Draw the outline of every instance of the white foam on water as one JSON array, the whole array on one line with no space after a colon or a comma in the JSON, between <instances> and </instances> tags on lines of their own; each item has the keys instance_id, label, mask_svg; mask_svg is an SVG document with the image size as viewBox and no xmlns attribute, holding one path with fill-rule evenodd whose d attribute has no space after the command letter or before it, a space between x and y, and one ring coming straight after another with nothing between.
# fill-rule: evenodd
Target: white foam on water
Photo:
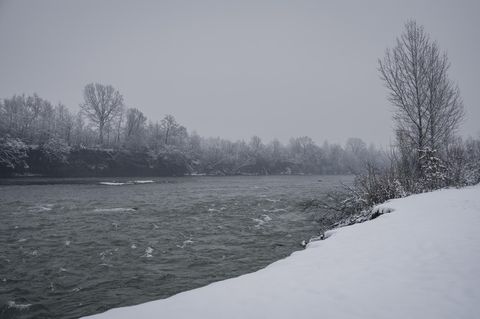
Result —
<instances>
[{"instance_id":1,"label":"white foam on water","mask_svg":"<svg viewBox=\"0 0 480 319\"><path fill-rule=\"evenodd\" d=\"M135 249L138 247L134 244L132 244L131 247L131 249Z\"/></svg>"},{"instance_id":2,"label":"white foam on water","mask_svg":"<svg viewBox=\"0 0 480 319\"><path fill-rule=\"evenodd\" d=\"M153 254L154 249L150 247L147 247L145 250L145 254L140 257L151 258L153 257L152 252Z\"/></svg>"},{"instance_id":3,"label":"white foam on water","mask_svg":"<svg viewBox=\"0 0 480 319\"><path fill-rule=\"evenodd\" d=\"M265 221L261 219L253 218L252 220L257 223L254 227L258 228L261 227L264 223L265 225Z\"/></svg>"},{"instance_id":4,"label":"white foam on water","mask_svg":"<svg viewBox=\"0 0 480 319\"><path fill-rule=\"evenodd\" d=\"M115 186L130 185L133 183L131 182L99 182L99 184L109 186Z\"/></svg>"},{"instance_id":5,"label":"white foam on water","mask_svg":"<svg viewBox=\"0 0 480 319\"><path fill-rule=\"evenodd\" d=\"M285 212L288 210L281 208L275 208L277 209L266 210L268 209L263 209L264 212L276 213L279 212Z\"/></svg>"},{"instance_id":6,"label":"white foam on water","mask_svg":"<svg viewBox=\"0 0 480 319\"><path fill-rule=\"evenodd\" d=\"M117 248L113 250L112 249L108 249L99 253L99 255L101 258L101 260L105 260L108 256L112 256L114 252L114 251L118 251L118 248Z\"/></svg>"},{"instance_id":7,"label":"white foam on water","mask_svg":"<svg viewBox=\"0 0 480 319\"><path fill-rule=\"evenodd\" d=\"M118 207L116 208L98 208L93 210L93 212L133 212L137 210L134 208L128 208Z\"/></svg>"},{"instance_id":8,"label":"white foam on water","mask_svg":"<svg viewBox=\"0 0 480 319\"><path fill-rule=\"evenodd\" d=\"M186 247L188 244L192 244L195 242L190 239L187 240L183 241L182 245L176 245L177 247L182 249Z\"/></svg>"},{"instance_id":9,"label":"white foam on water","mask_svg":"<svg viewBox=\"0 0 480 319\"><path fill-rule=\"evenodd\" d=\"M260 228L262 226L272 220L272 219L269 215L265 214L263 214L262 213L261 218L252 218L252 220L257 224L253 227L257 228Z\"/></svg>"},{"instance_id":10,"label":"white foam on water","mask_svg":"<svg viewBox=\"0 0 480 319\"><path fill-rule=\"evenodd\" d=\"M69 246L71 242L72 241L66 240L65 243L66 246Z\"/></svg>"},{"instance_id":11,"label":"white foam on water","mask_svg":"<svg viewBox=\"0 0 480 319\"><path fill-rule=\"evenodd\" d=\"M22 238L17 241L19 242L24 242L28 240L26 238Z\"/></svg>"},{"instance_id":12,"label":"white foam on water","mask_svg":"<svg viewBox=\"0 0 480 319\"><path fill-rule=\"evenodd\" d=\"M36 213L43 212L51 211L54 205L52 204L40 204L29 208L29 211L38 212Z\"/></svg>"},{"instance_id":13,"label":"white foam on water","mask_svg":"<svg viewBox=\"0 0 480 319\"><path fill-rule=\"evenodd\" d=\"M272 219L269 215L265 214L262 215L264 221L267 222L271 221Z\"/></svg>"},{"instance_id":14,"label":"white foam on water","mask_svg":"<svg viewBox=\"0 0 480 319\"><path fill-rule=\"evenodd\" d=\"M155 181L151 180L136 180L138 181L133 181L133 183L138 184L144 184L151 183L155 183Z\"/></svg>"},{"instance_id":15,"label":"white foam on water","mask_svg":"<svg viewBox=\"0 0 480 319\"><path fill-rule=\"evenodd\" d=\"M8 301L7 304L9 308L12 308L20 310L25 310L32 306L30 305L32 304L18 304L14 301Z\"/></svg>"},{"instance_id":16,"label":"white foam on water","mask_svg":"<svg viewBox=\"0 0 480 319\"><path fill-rule=\"evenodd\" d=\"M279 199L275 199L265 198L265 200L270 202L275 203L281 201Z\"/></svg>"}]
</instances>

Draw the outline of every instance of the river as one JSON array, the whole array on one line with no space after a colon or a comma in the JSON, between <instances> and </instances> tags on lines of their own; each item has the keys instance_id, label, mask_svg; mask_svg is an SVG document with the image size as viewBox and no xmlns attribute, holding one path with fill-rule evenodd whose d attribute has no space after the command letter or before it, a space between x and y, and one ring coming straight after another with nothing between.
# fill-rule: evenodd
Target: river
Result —
<instances>
[{"instance_id":1,"label":"river","mask_svg":"<svg viewBox=\"0 0 480 319\"><path fill-rule=\"evenodd\" d=\"M318 222L331 212L318 210L304 210L301 204L310 199L320 198L343 182L348 183L353 179L348 176L237 176L233 177L196 177L124 179L40 179L3 181L0 187L0 318L76 318L104 311L111 308L130 305L167 297L177 293L257 270L302 248L300 242L323 231L329 226Z\"/></svg>"}]
</instances>

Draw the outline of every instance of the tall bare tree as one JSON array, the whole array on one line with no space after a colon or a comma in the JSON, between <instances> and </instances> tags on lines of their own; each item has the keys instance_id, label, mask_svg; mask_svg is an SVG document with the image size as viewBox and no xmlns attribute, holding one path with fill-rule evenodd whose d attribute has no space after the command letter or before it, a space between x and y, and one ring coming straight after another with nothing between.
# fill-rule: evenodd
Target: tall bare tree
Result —
<instances>
[{"instance_id":1,"label":"tall bare tree","mask_svg":"<svg viewBox=\"0 0 480 319\"><path fill-rule=\"evenodd\" d=\"M450 65L447 55L441 51L437 42L431 40L429 35L414 21L410 21L405 24L405 31L397 40L394 49L387 49L384 59L379 61L379 69L381 77L389 92L389 100L395 107L394 117L396 128L397 141L403 150L416 154L418 163L418 156L417 151L427 148L440 152L453 136L463 118L463 104L458 87L449 79L448 72Z\"/></svg>"},{"instance_id":2,"label":"tall bare tree","mask_svg":"<svg viewBox=\"0 0 480 319\"><path fill-rule=\"evenodd\" d=\"M167 115L162 119L161 124L160 123L164 136L164 145L168 145L172 144L173 140L183 136L186 136L186 129L176 121L176 119L171 115Z\"/></svg>"},{"instance_id":3,"label":"tall bare tree","mask_svg":"<svg viewBox=\"0 0 480 319\"><path fill-rule=\"evenodd\" d=\"M146 144L145 137L145 124L147 119L141 111L136 108L129 108L126 113L125 136L125 142L127 147L137 149L142 147Z\"/></svg>"},{"instance_id":4,"label":"tall bare tree","mask_svg":"<svg viewBox=\"0 0 480 319\"><path fill-rule=\"evenodd\" d=\"M123 107L123 98L121 94L110 85L104 85L97 83L90 83L85 86L84 91L84 102L80 106L82 110L89 119L98 126L99 136L99 143L102 145L104 141L104 131L106 126L111 122L113 118L119 114Z\"/></svg>"}]
</instances>

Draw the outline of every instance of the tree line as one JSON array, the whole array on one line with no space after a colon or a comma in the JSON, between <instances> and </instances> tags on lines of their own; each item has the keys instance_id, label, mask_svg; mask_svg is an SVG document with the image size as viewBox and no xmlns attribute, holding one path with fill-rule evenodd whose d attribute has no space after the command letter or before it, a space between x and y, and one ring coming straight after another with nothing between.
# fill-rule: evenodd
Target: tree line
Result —
<instances>
[{"instance_id":1,"label":"tree line","mask_svg":"<svg viewBox=\"0 0 480 319\"><path fill-rule=\"evenodd\" d=\"M122 94L112 86L95 83L85 85L80 110L75 113L61 103L55 105L37 95L17 95L0 100L0 165L12 172L28 163L28 158L32 156L32 149L40 153L40 157L47 159L47 166L68 162L70 154L79 150L145 153L150 161L173 161L184 167L184 173L210 174L215 175L250 174L349 174L359 172L367 161L383 162L385 157L382 151L358 138L350 138L344 145L324 143L320 146L307 136L292 138L286 145L276 140L266 143L258 136L254 136L248 141L232 141L220 138L204 138L195 133L191 133L171 115L167 115L159 121L149 121L140 109L126 106Z\"/></svg>"}]
</instances>

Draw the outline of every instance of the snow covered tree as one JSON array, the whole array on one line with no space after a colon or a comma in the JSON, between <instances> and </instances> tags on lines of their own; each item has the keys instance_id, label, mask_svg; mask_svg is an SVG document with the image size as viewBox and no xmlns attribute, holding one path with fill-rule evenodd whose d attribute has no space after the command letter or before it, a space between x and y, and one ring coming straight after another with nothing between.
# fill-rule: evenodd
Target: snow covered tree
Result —
<instances>
[{"instance_id":1,"label":"snow covered tree","mask_svg":"<svg viewBox=\"0 0 480 319\"><path fill-rule=\"evenodd\" d=\"M97 83L90 83L85 86L84 91L84 103L80 104L80 106L84 113L92 122L98 126L99 144L103 146L104 140L104 132L106 127L119 113L123 107L123 96L110 85L104 85Z\"/></svg>"},{"instance_id":2,"label":"snow covered tree","mask_svg":"<svg viewBox=\"0 0 480 319\"><path fill-rule=\"evenodd\" d=\"M27 148L25 144L18 138L14 138L7 136L5 137L0 137L0 167L5 167L11 169L13 169L26 166L25 159L28 157L26 152Z\"/></svg>"},{"instance_id":3,"label":"snow covered tree","mask_svg":"<svg viewBox=\"0 0 480 319\"><path fill-rule=\"evenodd\" d=\"M40 150L45 160L49 163L63 163L67 162L67 156L70 150L70 148L67 143L63 139L56 137L51 137L44 143L40 146Z\"/></svg>"},{"instance_id":4,"label":"snow covered tree","mask_svg":"<svg viewBox=\"0 0 480 319\"><path fill-rule=\"evenodd\" d=\"M429 35L414 21L408 21L405 26L405 32L397 39L396 46L392 49L387 49L384 59L379 61L379 69L381 77L389 92L389 100L395 106L394 118L399 146L402 150L413 156L415 175L421 175L420 154L416 151L425 149L436 150L439 156L455 133L463 117L463 104L458 87L449 79L448 72L450 64L446 53L442 53L437 42L431 40Z\"/></svg>"}]
</instances>

